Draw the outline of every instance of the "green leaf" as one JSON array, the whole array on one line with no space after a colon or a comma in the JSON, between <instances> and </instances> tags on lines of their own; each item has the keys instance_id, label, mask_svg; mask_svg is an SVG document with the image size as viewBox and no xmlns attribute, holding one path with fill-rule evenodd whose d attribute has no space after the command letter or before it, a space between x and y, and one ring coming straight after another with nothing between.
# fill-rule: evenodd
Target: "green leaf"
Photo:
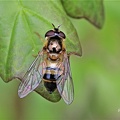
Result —
<instances>
[{"instance_id":1,"label":"green leaf","mask_svg":"<svg viewBox=\"0 0 120 120\"><path fill-rule=\"evenodd\" d=\"M103 4L103 0L61 0L65 10L66 10L66 12L70 17L77 18L84 18L86 19L94 25L99 28L102 28L104 21L104 11Z\"/></svg>"},{"instance_id":2,"label":"green leaf","mask_svg":"<svg viewBox=\"0 0 120 120\"><path fill-rule=\"evenodd\" d=\"M52 22L56 26L60 24L62 24L61 28L59 29L62 31L66 34L66 48L68 52L74 52L79 55L81 55L81 48L79 39L75 29L71 22L67 17L66 13L65 13L61 3L62 2L58 0L52 1L44 1L38 0L34 1L28 0L23 1L23 0L16 0L12 1L0 1L0 77L6 82L10 81L11 80L16 77L21 78L22 78L25 73L30 65L34 59L33 55L37 55L39 50L41 50L43 46L43 42L40 39L35 33L35 32L39 33L39 34L44 41L44 36L47 31L53 28L51 24Z\"/></svg>"}]
</instances>

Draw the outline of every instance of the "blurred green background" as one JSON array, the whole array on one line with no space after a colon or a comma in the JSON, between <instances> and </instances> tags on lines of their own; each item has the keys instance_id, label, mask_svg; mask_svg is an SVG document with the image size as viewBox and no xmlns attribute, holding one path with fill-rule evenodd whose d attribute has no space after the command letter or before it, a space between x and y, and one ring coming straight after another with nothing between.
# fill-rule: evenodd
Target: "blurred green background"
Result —
<instances>
[{"instance_id":1,"label":"blurred green background","mask_svg":"<svg viewBox=\"0 0 120 120\"><path fill-rule=\"evenodd\" d=\"M33 92L25 98L21 99L18 97L17 92L18 86L20 82L15 80L6 84L0 79L0 120L119 120L120 118L120 52L120 0L114 1L107 0L104 1L105 13L105 21L103 29L99 30L87 21L83 19L79 20L71 19L79 34L80 40L82 46L83 54L81 58L74 56L71 57L71 66L73 79L74 83L75 93L75 97L74 102L70 105L66 105L63 100L57 103L52 103L43 98L39 95L37 93Z\"/></svg>"}]
</instances>

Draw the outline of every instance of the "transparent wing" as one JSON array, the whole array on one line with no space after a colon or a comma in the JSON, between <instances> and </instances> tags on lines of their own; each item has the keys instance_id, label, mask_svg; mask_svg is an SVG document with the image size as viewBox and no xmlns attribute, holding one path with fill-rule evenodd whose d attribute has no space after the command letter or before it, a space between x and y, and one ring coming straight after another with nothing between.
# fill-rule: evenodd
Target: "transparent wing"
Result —
<instances>
[{"instance_id":1,"label":"transparent wing","mask_svg":"<svg viewBox=\"0 0 120 120\"><path fill-rule=\"evenodd\" d=\"M70 68L70 64L69 59L67 55L67 54L64 56L63 65L62 65L64 69L63 75L61 75L61 76L57 81L57 88L59 92L61 95L61 96L65 102L67 104L71 104L74 98L74 89L71 73Z\"/></svg>"},{"instance_id":2,"label":"transparent wing","mask_svg":"<svg viewBox=\"0 0 120 120\"><path fill-rule=\"evenodd\" d=\"M21 83L20 84L19 88L18 89L18 94L20 98L23 98L24 97L34 90L40 83L42 79L42 68L43 54L41 55L39 54L33 62L24 76Z\"/></svg>"}]
</instances>

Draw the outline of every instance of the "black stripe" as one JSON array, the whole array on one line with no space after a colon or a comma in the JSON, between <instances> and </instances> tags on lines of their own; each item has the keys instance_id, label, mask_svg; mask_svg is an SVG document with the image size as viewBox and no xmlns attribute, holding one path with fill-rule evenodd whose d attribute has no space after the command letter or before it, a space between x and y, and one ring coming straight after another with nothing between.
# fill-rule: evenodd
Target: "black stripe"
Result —
<instances>
[{"instance_id":1,"label":"black stripe","mask_svg":"<svg viewBox=\"0 0 120 120\"><path fill-rule=\"evenodd\" d=\"M50 80L51 81L55 81L59 78L58 74L49 74L45 73L43 77L43 79Z\"/></svg>"}]
</instances>

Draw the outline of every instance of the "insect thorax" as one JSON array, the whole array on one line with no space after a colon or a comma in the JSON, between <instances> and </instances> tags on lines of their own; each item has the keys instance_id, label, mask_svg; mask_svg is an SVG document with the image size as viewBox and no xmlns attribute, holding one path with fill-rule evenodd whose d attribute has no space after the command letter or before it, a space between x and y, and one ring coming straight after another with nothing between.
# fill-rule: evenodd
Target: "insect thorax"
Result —
<instances>
[{"instance_id":1,"label":"insect thorax","mask_svg":"<svg viewBox=\"0 0 120 120\"><path fill-rule=\"evenodd\" d=\"M65 50L64 46L63 41L61 38L57 37L52 37L48 39L47 38L47 43L45 44L44 49L47 53L47 57L52 60L55 61L58 59L59 59L60 55L61 57L61 52L62 54Z\"/></svg>"}]
</instances>

